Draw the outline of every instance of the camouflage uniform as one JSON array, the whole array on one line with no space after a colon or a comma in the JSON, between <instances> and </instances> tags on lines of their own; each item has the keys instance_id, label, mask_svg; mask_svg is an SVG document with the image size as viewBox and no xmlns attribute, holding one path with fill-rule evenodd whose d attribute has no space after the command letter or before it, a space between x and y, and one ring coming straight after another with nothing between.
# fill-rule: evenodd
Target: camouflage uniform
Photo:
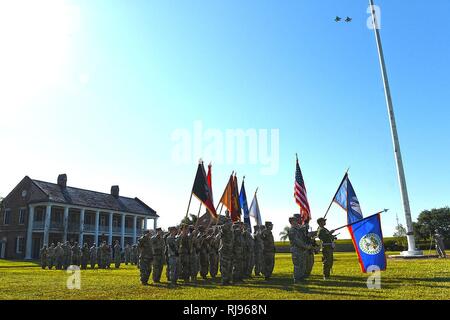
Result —
<instances>
[{"instance_id":1,"label":"camouflage uniform","mask_svg":"<svg viewBox=\"0 0 450 320\"><path fill-rule=\"evenodd\" d=\"M330 277L330 273L333 265L333 260L334 242L335 238L329 230L324 227L318 227L317 233L317 237L321 240L322 244L322 249L323 259L322 257L323 265L323 274L325 279L328 279Z\"/></svg>"},{"instance_id":2,"label":"camouflage uniform","mask_svg":"<svg viewBox=\"0 0 450 320\"><path fill-rule=\"evenodd\" d=\"M200 250L199 254L199 258L200 274L203 279L207 279L208 270L209 268L209 253L210 247L208 235L202 230L203 231L199 234L198 238Z\"/></svg>"},{"instance_id":3,"label":"camouflage uniform","mask_svg":"<svg viewBox=\"0 0 450 320\"><path fill-rule=\"evenodd\" d=\"M240 223L235 223L233 226L233 253L232 258L233 278L233 282L238 282L242 281L243 277L243 237Z\"/></svg>"},{"instance_id":4,"label":"camouflage uniform","mask_svg":"<svg viewBox=\"0 0 450 320\"><path fill-rule=\"evenodd\" d=\"M137 249L135 248L137 248L135 244L133 245L132 245L130 254L131 262L132 265L136 265L137 264L136 261Z\"/></svg>"},{"instance_id":5,"label":"camouflage uniform","mask_svg":"<svg viewBox=\"0 0 450 320\"><path fill-rule=\"evenodd\" d=\"M165 245L163 237L161 233L157 233L156 235L151 238L153 250L153 282L158 283L160 282L162 272L164 263L164 251Z\"/></svg>"},{"instance_id":6,"label":"camouflage uniform","mask_svg":"<svg viewBox=\"0 0 450 320\"><path fill-rule=\"evenodd\" d=\"M55 251L55 247L53 243L52 243L48 249L47 260L47 264L49 269L52 269L54 265Z\"/></svg>"},{"instance_id":7,"label":"camouflage uniform","mask_svg":"<svg viewBox=\"0 0 450 320\"><path fill-rule=\"evenodd\" d=\"M63 265L64 255L64 250L62 247L60 242L58 242L56 247L55 250L55 262L56 268L57 270L61 270Z\"/></svg>"},{"instance_id":8,"label":"camouflage uniform","mask_svg":"<svg viewBox=\"0 0 450 320\"><path fill-rule=\"evenodd\" d=\"M116 243L114 247L114 259L115 267L117 270L120 266L121 262L121 247L118 241L116 241Z\"/></svg>"},{"instance_id":9,"label":"camouflage uniform","mask_svg":"<svg viewBox=\"0 0 450 320\"><path fill-rule=\"evenodd\" d=\"M97 262L97 248L94 243L90 249L90 263L91 269L94 269Z\"/></svg>"},{"instance_id":10,"label":"camouflage uniform","mask_svg":"<svg viewBox=\"0 0 450 320\"><path fill-rule=\"evenodd\" d=\"M106 264L105 266L108 270L111 266L111 264L113 256L113 250L111 245L107 245L106 248L106 260L105 258Z\"/></svg>"},{"instance_id":11,"label":"camouflage uniform","mask_svg":"<svg viewBox=\"0 0 450 320\"><path fill-rule=\"evenodd\" d=\"M255 260L255 275L258 276L260 275L262 271L264 258L263 253L264 249L264 245L263 241L261 237L261 230L263 226L255 226L254 239L255 244L254 248Z\"/></svg>"},{"instance_id":12,"label":"camouflage uniform","mask_svg":"<svg viewBox=\"0 0 450 320\"><path fill-rule=\"evenodd\" d=\"M189 282L190 276L191 276L190 267L191 269L190 262L190 255L191 245L190 236L187 234L181 234L179 237L179 264L181 269L179 274L181 277L185 282Z\"/></svg>"},{"instance_id":13,"label":"camouflage uniform","mask_svg":"<svg viewBox=\"0 0 450 320\"><path fill-rule=\"evenodd\" d=\"M306 261L305 256L306 256L306 252L309 248L302 234L302 231L297 223L293 223L295 224L290 227L288 234L289 239L290 243L290 250L292 255L292 259L294 267L294 283L297 283L305 278L306 265ZM290 219L297 220L294 218L290 218Z\"/></svg>"},{"instance_id":14,"label":"camouflage uniform","mask_svg":"<svg viewBox=\"0 0 450 320\"><path fill-rule=\"evenodd\" d=\"M68 241L66 241L62 247L64 252L63 263L63 268L66 269L71 265L71 247Z\"/></svg>"},{"instance_id":15,"label":"camouflage uniform","mask_svg":"<svg viewBox=\"0 0 450 320\"><path fill-rule=\"evenodd\" d=\"M129 265L127 264L131 262L131 248L129 244L128 243L125 247L124 251L125 265Z\"/></svg>"},{"instance_id":16,"label":"camouflage uniform","mask_svg":"<svg viewBox=\"0 0 450 320\"><path fill-rule=\"evenodd\" d=\"M199 255L200 247L199 249L200 242L198 236L198 231L194 229L192 225L191 229L190 238L191 251L190 249L190 274L192 283L197 281L197 277L199 270Z\"/></svg>"},{"instance_id":17,"label":"camouflage uniform","mask_svg":"<svg viewBox=\"0 0 450 320\"><path fill-rule=\"evenodd\" d=\"M275 247L274 238L272 232L272 223L266 221L266 227L264 231L263 229L262 235L262 239L264 244L264 248L263 252L264 258L263 273L266 280L270 278L273 272L275 259Z\"/></svg>"},{"instance_id":18,"label":"camouflage uniform","mask_svg":"<svg viewBox=\"0 0 450 320\"><path fill-rule=\"evenodd\" d=\"M229 284L231 280L232 276L232 271L233 271L232 267L233 249L233 234L231 220L227 219L227 221L221 226L220 231L218 236L220 240L219 251L220 266L220 270L222 278L222 284Z\"/></svg>"},{"instance_id":19,"label":"camouflage uniform","mask_svg":"<svg viewBox=\"0 0 450 320\"><path fill-rule=\"evenodd\" d=\"M48 251L47 246L44 245L41 249L40 252L40 261L42 269L45 269L47 266L48 255Z\"/></svg>"},{"instance_id":20,"label":"camouflage uniform","mask_svg":"<svg viewBox=\"0 0 450 320\"><path fill-rule=\"evenodd\" d=\"M140 279L142 284L147 285L152 270L153 252L152 244L149 231L138 240L139 258Z\"/></svg>"},{"instance_id":21,"label":"camouflage uniform","mask_svg":"<svg viewBox=\"0 0 450 320\"><path fill-rule=\"evenodd\" d=\"M109 258L108 259L109 251L108 246L105 241L99 249L99 267L102 269L106 269Z\"/></svg>"},{"instance_id":22,"label":"camouflage uniform","mask_svg":"<svg viewBox=\"0 0 450 320\"><path fill-rule=\"evenodd\" d=\"M168 265L167 265L169 272L168 281L173 285L177 283L178 275L178 267L179 251L178 245L179 245L177 236L170 234L166 237L166 241L167 251L166 249L168 260ZM175 227L171 227L171 229L173 228Z\"/></svg>"},{"instance_id":23,"label":"camouflage uniform","mask_svg":"<svg viewBox=\"0 0 450 320\"><path fill-rule=\"evenodd\" d=\"M439 258L446 258L446 255L444 241L444 237L440 234L438 230L435 230L434 238L435 242L435 246L437 254L438 254Z\"/></svg>"},{"instance_id":24,"label":"camouflage uniform","mask_svg":"<svg viewBox=\"0 0 450 320\"><path fill-rule=\"evenodd\" d=\"M209 272L212 278L214 279L217 275L218 271L219 257L218 248L219 250L219 241L215 236L214 231L215 230L211 229L210 234L208 237L209 252L208 250L209 258Z\"/></svg>"},{"instance_id":25,"label":"camouflage uniform","mask_svg":"<svg viewBox=\"0 0 450 320\"><path fill-rule=\"evenodd\" d=\"M81 269L87 269L87 266L89 261L90 255L90 251L87 243L85 243L82 248L81 251Z\"/></svg>"},{"instance_id":26,"label":"camouflage uniform","mask_svg":"<svg viewBox=\"0 0 450 320\"><path fill-rule=\"evenodd\" d=\"M255 246L253 237L247 227L246 226L243 232L244 244L244 251L246 259L244 262L244 268L243 272L244 274L244 278L251 278L252 271L254 266L254 246Z\"/></svg>"},{"instance_id":27,"label":"camouflage uniform","mask_svg":"<svg viewBox=\"0 0 450 320\"><path fill-rule=\"evenodd\" d=\"M72 251L72 265L80 266L80 257L81 253L80 251L80 247L79 247L77 242L75 242L71 249Z\"/></svg>"}]
</instances>

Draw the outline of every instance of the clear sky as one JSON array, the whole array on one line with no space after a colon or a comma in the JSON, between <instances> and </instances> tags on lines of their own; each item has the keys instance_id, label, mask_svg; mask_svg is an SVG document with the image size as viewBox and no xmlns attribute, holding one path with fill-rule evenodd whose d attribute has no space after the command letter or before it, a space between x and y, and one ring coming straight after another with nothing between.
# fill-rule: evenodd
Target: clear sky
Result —
<instances>
[{"instance_id":1,"label":"clear sky","mask_svg":"<svg viewBox=\"0 0 450 320\"><path fill-rule=\"evenodd\" d=\"M5 196L26 174L35 179L55 181L59 173L68 173L68 185L108 192L112 184L118 184L122 195L140 197L158 212L162 227L177 223L185 214L199 153L195 146L195 125L201 124L203 132L213 129L224 136L227 130L269 130L277 130L279 140L271 161L275 169L263 174L263 157L258 155L256 161L225 161L219 156L203 156L206 163L213 160L213 185L215 201L219 198L232 170L237 170L239 182L244 174L249 199L257 186L262 218L273 222L276 235L287 224L287 217L299 211L293 197L295 153L299 156L314 220L323 215L347 167L365 216L387 207L391 210L382 217L384 234L389 236L394 230L396 213L404 224L388 120L373 31L366 27L368 0L347 0L149 1L90 1L2 1L0 5L0 195ZM376 0L381 9L381 32L390 79L412 210L414 220L422 210L449 205L450 195L449 147L450 47L448 21L450 0L421 1ZM174 155L179 143L174 139L180 131L192 134L190 161L181 162ZM328 216L330 228L345 224L345 213L335 205ZM353 17L352 23L333 22L336 15ZM197 212L198 202L193 201L193 213Z\"/></svg>"}]
</instances>

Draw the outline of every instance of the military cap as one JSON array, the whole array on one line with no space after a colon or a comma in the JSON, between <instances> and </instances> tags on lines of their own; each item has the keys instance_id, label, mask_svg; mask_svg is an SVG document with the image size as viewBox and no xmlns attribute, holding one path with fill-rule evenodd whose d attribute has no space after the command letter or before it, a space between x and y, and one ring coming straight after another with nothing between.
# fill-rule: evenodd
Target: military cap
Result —
<instances>
[{"instance_id":1,"label":"military cap","mask_svg":"<svg viewBox=\"0 0 450 320\"><path fill-rule=\"evenodd\" d=\"M159 227L155 229L157 230L155 231L161 231L163 230Z\"/></svg>"},{"instance_id":2,"label":"military cap","mask_svg":"<svg viewBox=\"0 0 450 320\"><path fill-rule=\"evenodd\" d=\"M268 221L266 221L265 224L266 228L268 226L272 226L273 225L272 222Z\"/></svg>"},{"instance_id":3,"label":"military cap","mask_svg":"<svg viewBox=\"0 0 450 320\"><path fill-rule=\"evenodd\" d=\"M177 227L173 226L169 227L168 230L169 232L175 230L177 230Z\"/></svg>"},{"instance_id":4,"label":"military cap","mask_svg":"<svg viewBox=\"0 0 450 320\"><path fill-rule=\"evenodd\" d=\"M296 220L298 219L294 216L292 216L288 218L289 221Z\"/></svg>"},{"instance_id":5,"label":"military cap","mask_svg":"<svg viewBox=\"0 0 450 320\"><path fill-rule=\"evenodd\" d=\"M295 214L292 216L296 219L301 219L301 215L299 214Z\"/></svg>"},{"instance_id":6,"label":"military cap","mask_svg":"<svg viewBox=\"0 0 450 320\"><path fill-rule=\"evenodd\" d=\"M145 234L149 234L150 232L150 230L144 230L143 234L144 233Z\"/></svg>"},{"instance_id":7,"label":"military cap","mask_svg":"<svg viewBox=\"0 0 450 320\"><path fill-rule=\"evenodd\" d=\"M323 221L324 223L327 219L322 217L317 219L317 223L321 223Z\"/></svg>"}]
</instances>

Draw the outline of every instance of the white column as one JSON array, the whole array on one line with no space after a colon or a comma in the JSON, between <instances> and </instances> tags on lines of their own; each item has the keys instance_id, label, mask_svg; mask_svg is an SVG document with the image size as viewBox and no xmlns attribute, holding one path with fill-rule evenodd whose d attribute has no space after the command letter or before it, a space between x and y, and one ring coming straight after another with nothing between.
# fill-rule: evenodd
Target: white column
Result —
<instances>
[{"instance_id":1,"label":"white column","mask_svg":"<svg viewBox=\"0 0 450 320\"><path fill-rule=\"evenodd\" d=\"M83 244L84 236L84 223L85 213L85 209L81 209L80 216L80 229L79 242L80 248Z\"/></svg>"},{"instance_id":2,"label":"white column","mask_svg":"<svg viewBox=\"0 0 450 320\"><path fill-rule=\"evenodd\" d=\"M121 220L121 247L123 250L125 243L125 219L126 217L124 213L122 213Z\"/></svg>"},{"instance_id":3,"label":"white column","mask_svg":"<svg viewBox=\"0 0 450 320\"><path fill-rule=\"evenodd\" d=\"M99 227L99 219L100 211L96 211L95 222L95 234L94 243L98 246Z\"/></svg>"},{"instance_id":4,"label":"white column","mask_svg":"<svg viewBox=\"0 0 450 320\"><path fill-rule=\"evenodd\" d=\"M144 230L147 230L147 217L142 218L144 219Z\"/></svg>"},{"instance_id":5,"label":"white column","mask_svg":"<svg viewBox=\"0 0 450 320\"><path fill-rule=\"evenodd\" d=\"M46 207L46 211L44 227L44 245L49 245L49 233L51 218L51 211L52 207L51 205L47 205Z\"/></svg>"},{"instance_id":6,"label":"white column","mask_svg":"<svg viewBox=\"0 0 450 320\"><path fill-rule=\"evenodd\" d=\"M64 229L63 238L63 242L66 242L68 237L68 221L69 211L69 207L64 207L63 227Z\"/></svg>"},{"instance_id":7,"label":"white column","mask_svg":"<svg viewBox=\"0 0 450 320\"><path fill-rule=\"evenodd\" d=\"M110 212L109 215L109 237L108 241L109 245L112 245L113 229L113 212Z\"/></svg>"},{"instance_id":8,"label":"white column","mask_svg":"<svg viewBox=\"0 0 450 320\"><path fill-rule=\"evenodd\" d=\"M32 259L32 241L34 214L34 206L31 206L30 204L29 209L28 224L27 233L26 246L26 250L25 259L30 260Z\"/></svg>"},{"instance_id":9,"label":"white column","mask_svg":"<svg viewBox=\"0 0 450 320\"><path fill-rule=\"evenodd\" d=\"M134 216L133 219L133 244L136 244L137 242L137 216Z\"/></svg>"},{"instance_id":10,"label":"white column","mask_svg":"<svg viewBox=\"0 0 450 320\"><path fill-rule=\"evenodd\" d=\"M157 218L156 217L153 219L154 223L154 230L156 230L157 226Z\"/></svg>"}]
</instances>

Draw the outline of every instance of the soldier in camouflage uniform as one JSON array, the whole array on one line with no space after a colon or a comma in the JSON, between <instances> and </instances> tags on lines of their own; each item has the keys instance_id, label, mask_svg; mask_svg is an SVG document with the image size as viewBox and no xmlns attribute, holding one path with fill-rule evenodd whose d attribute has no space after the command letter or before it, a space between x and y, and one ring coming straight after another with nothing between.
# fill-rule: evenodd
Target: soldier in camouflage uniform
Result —
<instances>
[{"instance_id":1,"label":"soldier in camouflage uniform","mask_svg":"<svg viewBox=\"0 0 450 320\"><path fill-rule=\"evenodd\" d=\"M309 277L312 271L314 264L314 255L320 251L320 249L316 243L315 239L316 235L316 232L309 232L309 221L305 221L304 226L303 224L302 228L304 231L306 240L306 244L308 244L311 248L306 251L305 258L306 262L305 275L307 277Z\"/></svg>"},{"instance_id":2,"label":"soldier in camouflage uniform","mask_svg":"<svg viewBox=\"0 0 450 320\"><path fill-rule=\"evenodd\" d=\"M62 247L64 252L63 263L63 268L66 269L71 265L71 247L69 242L67 240Z\"/></svg>"},{"instance_id":3,"label":"soldier in camouflage uniform","mask_svg":"<svg viewBox=\"0 0 450 320\"><path fill-rule=\"evenodd\" d=\"M317 232L317 237L321 240L322 244L322 249L323 259L322 257L323 265L323 270L324 280L330 279L330 274L333 264L334 241L337 239L333 235L334 230L329 231L329 230L325 228L326 222L326 218L318 218L317 222L319 226Z\"/></svg>"},{"instance_id":4,"label":"soldier in camouflage uniform","mask_svg":"<svg viewBox=\"0 0 450 320\"><path fill-rule=\"evenodd\" d=\"M87 269L87 266L89 261L90 255L90 251L87 243L84 243L84 244L81 250L81 269Z\"/></svg>"},{"instance_id":5,"label":"soldier in camouflage uniform","mask_svg":"<svg viewBox=\"0 0 450 320\"><path fill-rule=\"evenodd\" d=\"M72 251L72 265L80 266L80 258L81 252L77 242L75 242L71 249Z\"/></svg>"},{"instance_id":6,"label":"soldier in camouflage uniform","mask_svg":"<svg viewBox=\"0 0 450 320\"><path fill-rule=\"evenodd\" d=\"M261 274L263 266L264 260L263 254L264 246L261 236L261 230L263 226L257 225L258 226L254 226L254 240L255 246L254 244L255 260L255 266L254 271L255 269L255 275L258 276Z\"/></svg>"},{"instance_id":7,"label":"soldier in camouflage uniform","mask_svg":"<svg viewBox=\"0 0 450 320\"><path fill-rule=\"evenodd\" d=\"M55 250L55 262L56 268L57 270L61 270L62 268L64 256L64 251L62 247L60 242L58 242L56 247Z\"/></svg>"},{"instance_id":8,"label":"soldier in camouflage uniform","mask_svg":"<svg viewBox=\"0 0 450 320\"><path fill-rule=\"evenodd\" d=\"M179 254L179 244L177 234L177 227L169 227L169 234L166 238L166 249L168 261L167 266L167 270L169 270L168 281L170 281L170 285L176 285L178 277L178 268L179 262L178 264Z\"/></svg>"},{"instance_id":9,"label":"soldier in camouflage uniform","mask_svg":"<svg viewBox=\"0 0 450 320\"><path fill-rule=\"evenodd\" d=\"M114 250L114 259L115 267L116 269L120 268L121 260L121 247L118 240L115 241Z\"/></svg>"},{"instance_id":10,"label":"soldier in camouflage uniform","mask_svg":"<svg viewBox=\"0 0 450 320\"><path fill-rule=\"evenodd\" d=\"M232 263L233 259L233 233L231 219L227 216L225 223L221 227L218 236L220 240L219 249L220 270L222 278L222 285L229 285L232 278L233 267Z\"/></svg>"},{"instance_id":11,"label":"soldier in camouflage uniform","mask_svg":"<svg viewBox=\"0 0 450 320\"><path fill-rule=\"evenodd\" d=\"M264 251L263 249L264 257L264 262L263 273L266 280L270 279L273 272L275 259L275 251L276 251L274 239L272 232L273 224L270 222L265 222L265 229L262 233L262 238L264 245Z\"/></svg>"},{"instance_id":12,"label":"soldier in camouflage uniform","mask_svg":"<svg viewBox=\"0 0 450 320\"><path fill-rule=\"evenodd\" d=\"M124 252L125 265L129 265L127 264L130 263L131 259L131 248L129 243L127 243L125 247Z\"/></svg>"},{"instance_id":13,"label":"soldier in camouflage uniform","mask_svg":"<svg viewBox=\"0 0 450 320\"><path fill-rule=\"evenodd\" d=\"M148 281L152 270L153 254L153 249L151 239L151 233L147 229L143 235L138 241L139 256L140 278L142 285L148 285Z\"/></svg>"},{"instance_id":14,"label":"soldier in camouflage uniform","mask_svg":"<svg viewBox=\"0 0 450 320\"><path fill-rule=\"evenodd\" d=\"M48 249L46 245L45 245L41 248L40 253L40 261L42 269L45 269L47 267L48 253Z\"/></svg>"},{"instance_id":15,"label":"soldier in camouflage uniform","mask_svg":"<svg viewBox=\"0 0 450 320\"><path fill-rule=\"evenodd\" d=\"M47 264L49 269L52 269L54 265L55 251L55 246L53 242L48 249L47 260Z\"/></svg>"},{"instance_id":16,"label":"soldier in camouflage uniform","mask_svg":"<svg viewBox=\"0 0 450 320\"><path fill-rule=\"evenodd\" d=\"M190 271L191 281L194 283L198 282L197 281L197 277L199 270L199 257L200 247L199 234L198 229L191 225L190 227L189 225L190 235L190 243L191 247L190 254Z\"/></svg>"},{"instance_id":17,"label":"soldier in camouflage uniform","mask_svg":"<svg viewBox=\"0 0 450 320\"><path fill-rule=\"evenodd\" d=\"M134 245L136 244L132 245L130 255L131 261L131 265L136 265L136 245Z\"/></svg>"},{"instance_id":18,"label":"soldier in camouflage uniform","mask_svg":"<svg viewBox=\"0 0 450 320\"><path fill-rule=\"evenodd\" d=\"M242 233L242 227L240 222L236 222L233 226L233 253L232 257L233 279L234 284L243 281L243 249L244 241Z\"/></svg>"},{"instance_id":19,"label":"soldier in camouflage uniform","mask_svg":"<svg viewBox=\"0 0 450 320\"><path fill-rule=\"evenodd\" d=\"M155 235L151 238L153 251L153 282L156 283L160 283L160 280L162 273L164 262L164 254L165 246L162 229L157 227L156 231L157 231L156 235Z\"/></svg>"},{"instance_id":20,"label":"soldier in camouflage uniform","mask_svg":"<svg viewBox=\"0 0 450 320\"><path fill-rule=\"evenodd\" d=\"M205 227L203 226L199 226L199 234L197 240L198 238L199 246L199 264L200 274L203 279L206 281L209 268L209 254L210 246L209 242L208 235L205 231Z\"/></svg>"},{"instance_id":21,"label":"soldier in camouflage uniform","mask_svg":"<svg viewBox=\"0 0 450 320\"><path fill-rule=\"evenodd\" d=\"M296 217L290 217L289 221L291 225L288 235L290 243L290 250L292 255L292 259L294 266L294 284L303 281L305 278L306 264L306 260L305 258L307 250L310 248L306 242L298 220Z\"/></svg>"},{"instance_id":22,"label":"soldier in camouflage uniform","mask_svg":"<svg viewBox=\"0 0 450 320\"><path fill-rule=\"evenodd\" d=\"M208 259L209 271L210 275L214 280L217 275L218 271L218 241L216 238L215 232L213 228L209 228L207 234L207 241L209 250L208 251Z\"/></svg>"},{"instance_id":23,"label":"soldier in camouflage uniform","mask_svg":"<svg viewBox=\"0 0 450 320\"><path fill-rule=\"evenodd\" d=\"M190 237L188 233L188 225L182 225L181 229L181 233L179 237L179 263L181 270L180 275L182 279L183 279L185 283L189 282L191 274L190 270L191 266L190 264L191 244Z\"/></svg>"},{"instance_id":24,"label":"soldier in camouflage uniform","mask_svg":"<svg viewBox=\"0 0 450 320\"><path fill-rule=\"evenodd\" d=\"M243 234L245 246L244 251L246 254L246 259L244 269L244 278L251 278L252 276L252 272L254 265L254 246L255 246L253 238L248 225L244 223L244 230Z\"/></svg>"},{"instance_id":25,"label":"soldier in camouflage uniform","mask_svg":"<svg viewBox=\"0 0 450 320\"><path fill-rule=\"evenodd\" d=\"M90 263L91 269L94 269L97 262L97 248L95 242L91 247L89 251L90 251L89 253L90 259Z\"/></svg>"},{"instance_id":26,"label":"soldier in camouflage uniform","mask_svg":"<svg viewBox=\"0 0 450 320\"><path fill-rule=\"evenodd\" d=\"M105 240L101 245L100 250L100 258L99 262L101 263L101 268L103 269L110 268L107 265L109 258L108 259L109 253L109 249L107 244Z\"/></svg>"},{"instance_id":27,"label":"soldier in camouflage uniform","mask_svg":"<svg viewBox=\"0 0 450 320\"><path fill-rule=\"evenodd\" d=\"M447 258L445 250L444 237L440 234L438 229L436 229L433 238L434 238L436 251L438 255L439 258Z\"/></svg>"}]
</instances>

